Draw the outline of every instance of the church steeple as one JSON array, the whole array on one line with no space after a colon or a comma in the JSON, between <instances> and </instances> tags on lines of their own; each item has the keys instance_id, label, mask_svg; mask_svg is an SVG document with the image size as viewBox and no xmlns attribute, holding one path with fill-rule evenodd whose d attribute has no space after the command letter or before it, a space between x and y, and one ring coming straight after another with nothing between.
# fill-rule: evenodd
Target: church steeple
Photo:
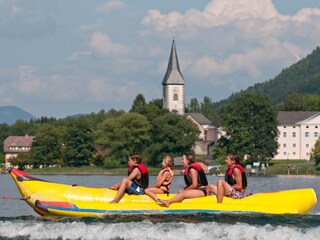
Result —
<instances>
[{"instance_id":1,"label":"church steeple","mask_svg":"<svg viewBox=\"0 0 320 240\"><path fill-rule=\"evenodd\" d=\"M180 70L178 58L176 50L175 39L173 38L171 50L167 70L162 82L163 88L163 107L168 110L176 112L179 114L183 115L185 110L184 101L185 103L184 94L184 79L182 74Z\"/></svg>"},{"instance_id":2,"label":"church steeple","mask_svg":"<svg viewBox=\"0 0 320 240\"><path fill-rule=\"evenodd\" d=\"M182 74L180 70L178 58L176 50L175 41L174 37L173 39L170 56L168 64L166 73L162 82L163 85L168 84L184 84L184 79Z\"/></svg>"}]
</instances>

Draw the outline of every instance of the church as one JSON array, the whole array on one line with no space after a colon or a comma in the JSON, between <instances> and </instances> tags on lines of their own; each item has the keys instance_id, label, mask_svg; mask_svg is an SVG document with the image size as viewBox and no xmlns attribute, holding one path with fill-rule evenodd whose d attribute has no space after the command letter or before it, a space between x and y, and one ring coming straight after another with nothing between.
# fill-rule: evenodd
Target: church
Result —
<instances>
[{"instance_id":1,"label":"church","mask_svg":"<svg viewBox=\"0 0 320 240\"><path fill-rule=\"evenodd\" d=\"M171 112L175 112L186 117L186 118L190 120L198 127L200 132L198 141L196 141L194 146L194 150L196 154L209 155L209 148L214 142L217 138L216 129L212 124L203 114L199 113L185 113L185 93L184 89L185 85L185 81L180 69L176 47L175 43L175 39L173 38L172 44L167 70L164 77L162 82L163 88L163 107Z\"/></svg>"}]
</instances>

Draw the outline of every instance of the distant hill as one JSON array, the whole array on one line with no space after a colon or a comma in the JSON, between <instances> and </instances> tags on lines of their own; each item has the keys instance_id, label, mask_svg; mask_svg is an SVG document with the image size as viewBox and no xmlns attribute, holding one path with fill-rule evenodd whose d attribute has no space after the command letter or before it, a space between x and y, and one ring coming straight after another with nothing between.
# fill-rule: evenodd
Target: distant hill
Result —
<instances>
[{"instance_id":1,"label":"distant hill","mask_svg":"<svg viewBox=\"0 0 320 240\"><path fill-rule=\"evenodd\" d=\"M13 124L19 119L23 120L28 121L32 119L36 119L36 117L29 113L25 111L20 108L13 106L0 106L0 123L7 123L5 124L11 125Z\"/></svg>"},{"instance_id":2,"label":"distant hill","mask_svg":"<svg viewBox=\"0 0 320 240\"><path fill-rule=\"evenodd\" d=\"M299 61L288 68L283 70L280 74L273 79L262 83L256 84L252 87L249 87L246 91L258 93L266 93L271 99L274 104L284 101L287 97L293 93L306 94L320 94L320 49L318 46L311 54L304 58Z\"/></svg>"},{"instance_id":3,"label":"distant hill","mask_svg":"<svg viewBox=\"0 0 320 240\"><path fill-rule=\"evenodd\" d=\"M316 94L320 95L320 49L318 46L312 53L307 56L291 66L287 68L282 70L282 72L273 79L260 83L248 88L241 92L263 93L268 95L274 105L278 104L282 102L290 95L294 93L297 93L302 95L307 94ZM237 95L240 93L235 93L228 98L219 102L215 103L215 107L221 109Z\"/></svg>"}]
</instances>

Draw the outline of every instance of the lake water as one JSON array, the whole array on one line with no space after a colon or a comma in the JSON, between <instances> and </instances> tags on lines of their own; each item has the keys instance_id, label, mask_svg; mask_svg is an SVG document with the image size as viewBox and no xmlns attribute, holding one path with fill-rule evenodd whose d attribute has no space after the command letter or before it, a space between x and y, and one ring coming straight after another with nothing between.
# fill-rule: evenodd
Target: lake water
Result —
<instances>
[{"instance_id":1,"label":"lake water","mask_svg":"<svg viewBox=\"0 0 320 240\"><path fill-rule=\"evenodd\" d=\"M320 203L308 215L281 215L259 214L229 214L221 213L213 214L145 215L124 216L118 215L107 216L103 219L91 218L72 219L68 218L50 220L42 218L33 211L24 201L6 198L21 197L9 174L0 174L0 240L6 239L141 239L220 239L255 239L259 240L268 239L276 240L281 239L319 239L320 233ZM273 191L300 188L314 188L320 197L320 177L305 176L279 176L277 177L248 177L249 186L246 193L253 193L263 191ZM62 183L101 187L108 187L121 180L123 176L97 175L37 175L38 178ZM172 193L184 186L183 176L175 176L172 186ZM214 176L208 176L209 183L215 183L218 177ZM155 183L155 177L151 175L150 184Z\"/></svg>"}]
</instances>

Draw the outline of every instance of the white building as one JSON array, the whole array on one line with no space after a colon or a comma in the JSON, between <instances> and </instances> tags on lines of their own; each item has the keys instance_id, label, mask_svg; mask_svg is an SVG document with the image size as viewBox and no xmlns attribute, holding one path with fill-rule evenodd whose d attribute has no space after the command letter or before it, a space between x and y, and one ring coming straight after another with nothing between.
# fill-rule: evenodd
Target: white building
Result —
<instances>
[{"instance_id":1,"label":"white building","mask_svg":"<svg viewBox=\"0 0 320 240\"><path fill-rule=\"evenodd\" d=\"M186 113L185 115L187 120L188 119L194 123L198 128L200 132L199 135L198 139L195 143L194 146L194 150L196 154L201 154L208 155L209 153L209 146L214 143L217 139L217 132L216 128L212 125L211 121L206 118L203 114L199 113Z\"/></svg>"},{"instance_id":2,"label":"white building","mask_svg":"<svg viewBox=\"0 0 320 240\"><path fill-rule=\"evenodd\" d=\"M314 112L292 111L279 111L277 118L279 124L278 128L279 132L278 143L279 143L278 154L273 158L278 160L295 159L299 159L310 160L310 155L313 148L320 135L320 112Z\"/></svg>"}]
</instances>

